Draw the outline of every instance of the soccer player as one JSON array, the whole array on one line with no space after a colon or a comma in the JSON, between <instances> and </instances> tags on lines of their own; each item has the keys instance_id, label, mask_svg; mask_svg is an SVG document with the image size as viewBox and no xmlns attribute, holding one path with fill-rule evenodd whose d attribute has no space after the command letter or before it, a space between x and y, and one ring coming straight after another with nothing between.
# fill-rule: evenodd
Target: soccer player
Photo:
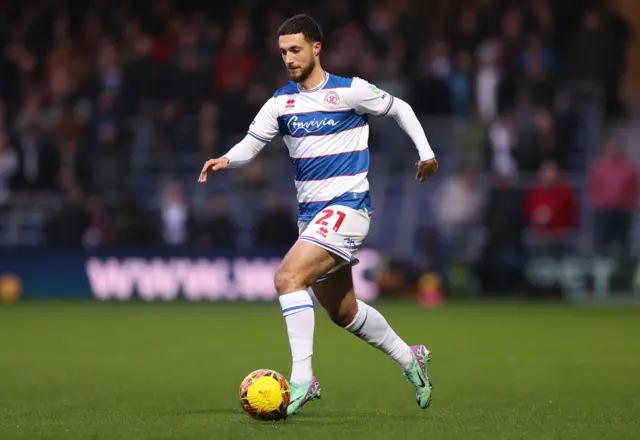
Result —
<instances>
[{"instance_id":1,"label":"soccer player","mask_svg":"<svg viewBox=\"0 0 640 440\"><path fill-rule=\"evenodd\" d=\"M299 237L277 268L274 281L285 320L292 355L291 394L287 415L299 413L304 404L321 396L320 384L312 372L314 325L313 301L307 291L310 286L318 302L325 308L333 322L387 354L401 367L405 378L413 385L419 408L427 408L431 402L432 386L427 367L430 352L422 345L410 346L400 338L376 309L357 299L354 291L351 266L358 262L354 255L368 233L372 211L367 177L369 165L368 136L368 115L393 117L416 145L419 157L416 180L425 181L437 171L438 164L416 115L408 104L362 79L338 77L323 70L320 63L323 35L315 20L304 14L291 17L282 24L278 31L280 51L291 81L281 88L264 104L251 124L246 137L221 157L206 161L201 172L198 182L207 182L207 173L241 166L251 161L277 134L281 135L288 148L294 168L299 210Z\"/></svg>"}]
</instances>

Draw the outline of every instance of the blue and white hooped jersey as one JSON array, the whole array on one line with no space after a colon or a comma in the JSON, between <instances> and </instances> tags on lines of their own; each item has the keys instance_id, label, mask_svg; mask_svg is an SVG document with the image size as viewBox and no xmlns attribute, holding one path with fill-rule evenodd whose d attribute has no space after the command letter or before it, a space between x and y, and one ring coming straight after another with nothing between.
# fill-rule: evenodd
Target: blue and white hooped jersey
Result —
<instances>
[{"instance_id":1,"label":"blue and white hooped jersey","mask_svg":"<svg viewBox=\"0 0 640 440\"><path fill-rule=\"evenodd\" d=\"M360 78L345 78L326 73L323 82L312 90L300 90L293 80L281 88L263 106L250 126L248 134L267 144L279 133L287 146L295 171L295 182L299 207L299 221L308 221L328 205L338 204L357 209L371 209L368 178L369 160L368 140L369 134L368 115L384 116L389 112L394 100L392 96Z\"/></svg>"}]
</instances>

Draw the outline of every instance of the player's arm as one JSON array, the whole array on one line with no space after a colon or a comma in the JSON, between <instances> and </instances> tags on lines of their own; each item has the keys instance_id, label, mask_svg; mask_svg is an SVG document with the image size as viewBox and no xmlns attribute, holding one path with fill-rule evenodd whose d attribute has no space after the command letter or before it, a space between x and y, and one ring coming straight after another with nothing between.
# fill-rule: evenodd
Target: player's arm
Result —
<instances>
[{"instance_id":1,"label":"player's arm","mask_svg":"<svg viewBox=\"0 0 640 440\"><path fill-rule=\"evenodd\" d=\"M426 137L424 130L411 106L400 98L395 97L371 84L359 78L355 78L352 87L352 94L354 101L354 107L358 112L372 114L378 116L390 116L394 118L402 129L412 140L418 151L420 160L417 165L416 181L425 181L438 171L438 163Z\"/></svg>"},{"instance_id":2,"label":"player's arm","mask_svg":"<svg viewBox=\"0 0 640 440\"><path fill-rule=\"evenodd\" d=\"M225 154L218 158L207 160L204 165L199 177L198 182L207 182L207 173L230 168L236 168L251 162L264 147L268 143L278 134L278 128L276 108L273 98L265 103L254 119L245 137Z\"/></svg>"}]
</instances>

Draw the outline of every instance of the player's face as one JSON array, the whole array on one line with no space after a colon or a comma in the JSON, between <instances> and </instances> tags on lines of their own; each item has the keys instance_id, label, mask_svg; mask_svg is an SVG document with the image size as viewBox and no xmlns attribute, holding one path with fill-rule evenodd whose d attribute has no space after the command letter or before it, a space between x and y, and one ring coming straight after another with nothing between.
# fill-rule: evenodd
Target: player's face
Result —
<instances>
[{"instance_id":1,"label":"player's face","mask_svg":"<svg viewBox=\"0 0 640 440\"><path fill-rule=\"evenodd\" d=\"M301 82L307 79L312 72L316 65L315 56L315 51L318 51L320 43L309 43L302 34L294 34L292 35L283 35L279 37L279 45L282 57L287 69L290 78L294 81Z\"/></svg>"}]
</instances>

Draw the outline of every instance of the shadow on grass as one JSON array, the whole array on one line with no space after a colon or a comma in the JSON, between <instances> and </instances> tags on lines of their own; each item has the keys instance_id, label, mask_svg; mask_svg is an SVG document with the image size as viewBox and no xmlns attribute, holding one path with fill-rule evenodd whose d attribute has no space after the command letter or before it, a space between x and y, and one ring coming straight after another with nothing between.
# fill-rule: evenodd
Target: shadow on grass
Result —
<instances>
[{"instance_id":1,"label":"shadow on grass","mask_svg":"<svg viewBox=\"0 0 640 440\"><path fill-rule=\"evenodd\" d=\"M231 415L235 414L240 415L244 415L240 409L234 408L224 407L219 408L207 408L185 409L181 409L174 411L170 411L162 413L164 415L190 416L193 415L224 415L228 414Z\"/></svg>"},{"instance_id":2,"label":"shadow on grass","mask_svg":"<svg viewBox=\"0 0 640 440\"><path fill-rule=\"evenodd\" d=\"M243 413L240 408L222 407L217 408L205 408L183 409L171 412L165 412L164 415L185 416L223 416L228 419L233 418L237 421L245 421L268 425L296 425L300 424L307 425L351 426L358 425L367 425L372 423L393 420L394 422L411 423L424 420L423 413L397 413L382 411L362 411L356 410L336 412L316 413L311 411L276 421L266 421L256 420Z\"/></svg>"},{"instance_id":3,"label":"shadow on grass","mask_svg":"<svg viewBox=\"0 0 640 440\"><path fill-rule=\"evenodd\" d=\"M298 421L303 424L316 425L346 426L363 425L368 425L372 423L390 421L406 423L412 423L425 420L423 413L394 413L378 411L367 411L351 410L343 412L315 413L311 412L298 415L287 420L295 423Z\"/></svg>"}]
</instances>

